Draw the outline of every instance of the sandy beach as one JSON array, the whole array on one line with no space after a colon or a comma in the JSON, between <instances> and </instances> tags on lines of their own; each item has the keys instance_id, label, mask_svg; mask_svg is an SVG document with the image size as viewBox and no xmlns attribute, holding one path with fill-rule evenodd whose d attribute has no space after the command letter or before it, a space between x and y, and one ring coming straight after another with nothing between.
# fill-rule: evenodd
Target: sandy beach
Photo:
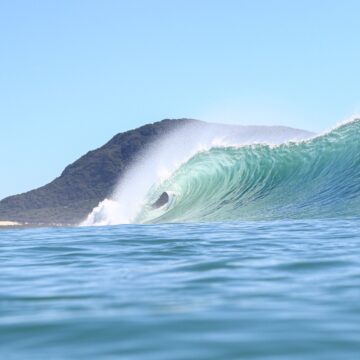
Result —
<instances>
[{"instance_id":1,"label":"sandy beach","mask_svg":"<svg viewBox=\"0 0 360 360\"><path fill-rule=\"evenodd\" d=\"M5 227L12 226L17 226L22 225L21 223L9 221L0 221L0 226L7 226Z\"/></svg>"}]
</instances>

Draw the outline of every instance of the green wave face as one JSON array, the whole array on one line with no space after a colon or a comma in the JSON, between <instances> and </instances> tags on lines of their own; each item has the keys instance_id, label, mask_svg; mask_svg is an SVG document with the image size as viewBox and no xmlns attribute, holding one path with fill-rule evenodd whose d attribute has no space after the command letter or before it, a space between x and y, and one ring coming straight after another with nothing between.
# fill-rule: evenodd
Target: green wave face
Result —
<instances>
[{"instance_id":1,"label":"green wave face","mask_svg":"<svg viewBox=\"0 0 360 360\"><path fill-rule=\"evenodd\" d=\"M170 178L151 190L147 197L147 203L143 208L137 218L137 222L146 223L204 221L285 219L283 218L314 218L358 216L360 211L360 120L356 119L335 129L327 134L306 141L295 143L287 143L279 146L257 145L238 147L217 147L198 153L176 170ZM173 195L170 203L155 211L150 206L164 190Z\"/></svg>"}]
</instances>

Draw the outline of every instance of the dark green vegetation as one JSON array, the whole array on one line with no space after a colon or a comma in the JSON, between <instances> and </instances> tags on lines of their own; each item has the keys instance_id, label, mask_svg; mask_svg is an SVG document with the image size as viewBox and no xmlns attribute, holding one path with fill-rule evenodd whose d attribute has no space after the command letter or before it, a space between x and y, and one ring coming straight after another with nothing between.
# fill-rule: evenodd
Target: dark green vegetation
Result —
<instances>
[{"instance_id":1,"label":"dark green vegetation","mask_svg":"<svg viewBox=\"0 0 360 360\"><path fill-rule=\"evenodd\" d=\"M187 125L196 125L192 133L198 134L204 129L219 127L219 125L205 123L197 120L184 119L166 120L146 125L139 128L115 135L109 142L97 149L89 152L65 168L61 175L47 185L25 193L8 197L0 201L0 221L16 221L33 225L76 224L83 220L94 207L112 193L118 180L135 159L143 154L155 141L164 136ZM269 127L267 131L290 133L296 135L310 135L310 133L298 130L281 127ZM228 131L235 135L238 131L244 132L245 127L227 126ZM247 127L248 130L257 131L258 127Z\"/></svg>"}]
</instances>

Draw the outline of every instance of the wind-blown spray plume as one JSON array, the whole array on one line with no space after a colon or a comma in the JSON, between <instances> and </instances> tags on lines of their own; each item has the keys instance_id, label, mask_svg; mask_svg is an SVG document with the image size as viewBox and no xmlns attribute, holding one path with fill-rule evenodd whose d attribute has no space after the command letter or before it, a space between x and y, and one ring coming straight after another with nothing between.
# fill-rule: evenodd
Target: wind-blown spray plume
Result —
<instances>
[{"instance_id":1,"label":"wind-blown spray plume","mask_svg":"<svg viewBox=\"0 0 360 360\"><path fill-rule=\"evenodd\" d=\"M158 193L157 189L162 189L182 169L187 168L187 161L197 154L203 154L208 150L210 155L213 147L219 148L232 145L249 145L259 143L278 144L291 139L296 140L309 137L310 133L283 127L240 126L225 126L214 124L194 123L190 125L186 125L163 138L144 151L142 155L136 160L120 181L113 195L99 204L89 215L82 225L106 225L148 221L156 214L164 210L155 211L149 218L147 210L150 203ZM178 194L174 193L170 200L179 200ZM206 166L212 166L211 162L207 162ZM212 179L204 179L205 183ZM189 199L190 202L197 199Z\"/></svg>"}]
</instances>

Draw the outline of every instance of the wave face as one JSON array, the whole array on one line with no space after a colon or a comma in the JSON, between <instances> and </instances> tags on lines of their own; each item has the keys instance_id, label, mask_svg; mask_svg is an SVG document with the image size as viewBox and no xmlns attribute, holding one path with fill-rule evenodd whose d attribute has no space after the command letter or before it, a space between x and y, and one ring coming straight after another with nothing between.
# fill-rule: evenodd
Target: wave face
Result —
<instances>
[{"instance_id":1,"label":"wave face","mask_svg":"<svg viewBox=\"0 0 360 360\"><path fill-rule=\"evenodd\" d=\"M214 147L208 150L199 152L184 163L168 178L156 186L153 186L146 196L145 202L134 221L140 223L229 221L236 220L263 220L291 218L296 219L312 218L351 217L360 215L360 120L356 119L338 127L326 134L304 141L286 143L274 146L261 144L254 145ZM173 195L170 203L156 210L152 209L151 204L165 191Z\"/></svg>"}]
</instances>

